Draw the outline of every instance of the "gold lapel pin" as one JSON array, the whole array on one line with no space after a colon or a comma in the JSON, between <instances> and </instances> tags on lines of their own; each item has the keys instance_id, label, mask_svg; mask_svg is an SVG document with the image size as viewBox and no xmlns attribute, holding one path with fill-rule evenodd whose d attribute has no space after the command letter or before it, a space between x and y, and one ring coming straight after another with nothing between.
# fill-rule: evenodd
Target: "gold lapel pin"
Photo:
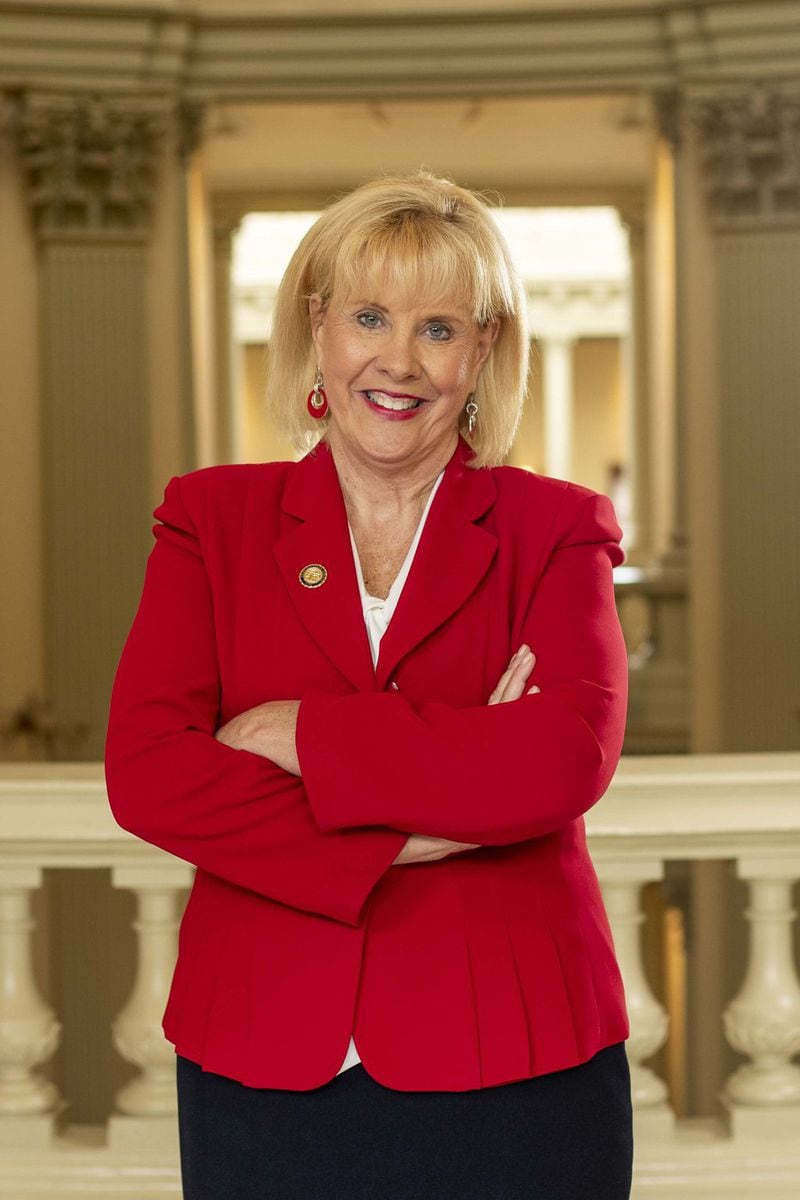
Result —
<instances>
[{"instance_id":1,"label":"gold lapel pin","mask_svg":"<svg viewBox=\"0 0 800 1200\"><path fill-rule=\"evenodd\" d=\"M315 563L306 565L299 573L299 579L302 585L308 588L315 588L321 586L327 579L327 570L323 565Z\"/></svg>"}]
</instances>

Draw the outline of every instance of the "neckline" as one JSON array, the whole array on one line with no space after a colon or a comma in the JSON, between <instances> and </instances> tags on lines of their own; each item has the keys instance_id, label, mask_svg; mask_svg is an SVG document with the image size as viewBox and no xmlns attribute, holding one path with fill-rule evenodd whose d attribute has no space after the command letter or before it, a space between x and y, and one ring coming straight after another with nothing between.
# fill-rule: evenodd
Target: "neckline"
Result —
<instances>
[{"instance_id":1,"label":"neckline","mask_svg":"<svg viewBox=\"0 0 800 1200\"><path fill-rule=\"evenodd\" d=\"M374 596L366 590L359 556L352 529L348 520L348 527L360 593L364 607L374 608L378 606L385 608L395 602L403 586L418 546L426 520L434 499L445 473L444 467L435 481L427 500L408 550L386 598Z\"/></svg>"}]
</instances>

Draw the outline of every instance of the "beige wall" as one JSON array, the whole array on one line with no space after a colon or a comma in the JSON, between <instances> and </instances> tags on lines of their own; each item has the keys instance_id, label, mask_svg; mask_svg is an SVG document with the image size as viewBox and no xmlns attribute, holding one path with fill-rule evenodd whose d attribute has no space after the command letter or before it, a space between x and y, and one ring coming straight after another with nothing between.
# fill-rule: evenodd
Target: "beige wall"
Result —
<instances>
[{"instance_id":1,"label":"beige wall","mask_svg":"<svg viewBox=\"0 0 800 1200\"><path fill-rule=\"evenodd\" d=\"M7 718L31 697L44 698L44 662L41 503L42 492L39 399L37 258L28 212L14 156L8 143L0 137L0 364L0 555L3 583L0 587L0 708ZM31 749L25 742L9 743L0 738L0 758L27 756Z\"/></svg>"}]
</instances>

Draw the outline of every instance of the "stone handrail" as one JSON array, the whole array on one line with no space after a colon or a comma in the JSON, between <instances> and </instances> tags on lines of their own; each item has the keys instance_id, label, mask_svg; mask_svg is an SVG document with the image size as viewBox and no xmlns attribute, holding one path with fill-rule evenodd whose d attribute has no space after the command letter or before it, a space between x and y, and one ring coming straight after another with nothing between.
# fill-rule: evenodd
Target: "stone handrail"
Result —
<instances>
[{"instance_id":1,"label":"stone handrail","mask_svg":"<svg viewBox=\"0 0 800 1200\"><path fill-rule=\"evenodd\" d=\"M624 844L627 853L640 853L642 841L666 858L727 858L764 841L778 849L800 846L800 752L767 753L623 756L607 794L585 818L594 856ZM39 866L106 866L149 858L163 863L165 853L131 836L116 824L107 803L102 763L0 763L0 810L3 814L0 863L31 862Z\"/></svg>"}]
</instances>

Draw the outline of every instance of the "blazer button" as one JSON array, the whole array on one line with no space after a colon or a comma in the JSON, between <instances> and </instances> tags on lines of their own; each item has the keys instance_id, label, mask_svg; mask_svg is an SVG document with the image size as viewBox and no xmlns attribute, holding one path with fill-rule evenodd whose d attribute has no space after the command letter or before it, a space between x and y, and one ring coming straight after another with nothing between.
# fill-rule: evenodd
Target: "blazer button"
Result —
<instances>
[{"instance_id":1,"label":"blazer button","mask_svg":"<svg viewBox=\"0 0 800 1200\"><path fill-rule=\"evenodd\" d=\"M399 688L396 682L393 680L390 684L390 688L395 691L399 691Z\"/></svg>"}]
</instances>

